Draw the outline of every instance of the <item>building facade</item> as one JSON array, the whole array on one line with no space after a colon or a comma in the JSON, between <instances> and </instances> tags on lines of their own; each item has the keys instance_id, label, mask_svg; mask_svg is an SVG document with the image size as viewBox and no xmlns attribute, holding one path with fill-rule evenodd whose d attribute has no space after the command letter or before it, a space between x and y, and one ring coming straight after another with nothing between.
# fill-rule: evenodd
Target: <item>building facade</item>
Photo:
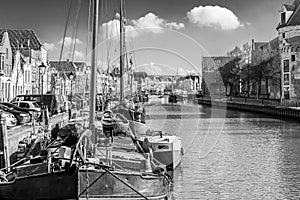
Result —
<instances>
[{"instance_id":1,"label":"building facade","mask_svg":"<svg viewBox=\"0 0 300 200\"><path fill-rule=\"evenodd\" d=\"M280 11L280 20L279 24L277 28L279 39L279 46L281 58L281 65L282 75L281 79L282 83L282 96L283 100L296 100L300 98L300 10L299 8L300 4L300 0L296 0L291 4L283 4Z\"/></svg>"},{"instance_id":2,"label":"building facade","mask_svg":"<svg viewBox=\"0 0 300 200\"><path fill-rule=\"evenodd\" d=\"M219 71L220 68L233 59L231 56L214 56L210 57L202 57L202 85L202 90L204 94L217 95L226 95L226 87L228 86L225 86Z\"/></svg>"},{"instance_id":3,"label":"building facade","mask_svg":"<svg viewBox=\"0 0 300 200\"><path fill-rule=\"evenodd\" d=\"M46 91L46 85L41 84L41 82L45 81L46 77L40 74L39 66L43 63L47 64L47 52L37 37L33 30L12 30L0 29L0 55L1 53L0 59L1 63L0 68L0 101L9 101L13 99L16 95L23 94L36 93L40 93L42 90L41 86L45 86L44 91Z\"/></svg>"}]
</instances>

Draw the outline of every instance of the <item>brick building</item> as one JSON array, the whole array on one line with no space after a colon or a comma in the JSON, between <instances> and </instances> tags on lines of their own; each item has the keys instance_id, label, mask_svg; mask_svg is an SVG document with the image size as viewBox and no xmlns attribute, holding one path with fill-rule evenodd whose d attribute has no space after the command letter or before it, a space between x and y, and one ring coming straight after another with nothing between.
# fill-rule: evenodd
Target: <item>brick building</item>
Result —
<instances>
[{"instance_id":1,"label":"brick building","mask_svg":"<svg viewBox=\"0 0 300 200\"><path fill-rule=\"evenodd\" d=\"M282 80L282 95L284 100L296 100L300 98L300 0L296 0L291 4L283 4L280 11L280 20L279 24L277 28L279 39L279 45L281 58Z\"/></svg>"}]
</instances>

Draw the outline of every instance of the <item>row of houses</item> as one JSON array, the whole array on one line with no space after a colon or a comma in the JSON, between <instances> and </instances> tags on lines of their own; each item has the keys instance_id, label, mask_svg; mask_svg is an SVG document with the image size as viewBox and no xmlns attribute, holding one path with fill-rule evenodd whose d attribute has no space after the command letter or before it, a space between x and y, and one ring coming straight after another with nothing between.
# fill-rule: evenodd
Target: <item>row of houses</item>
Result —
<instances>
[{"instance_id":1,"label":"row of houses","mask_svg":"<svg viewBox=\"0 0 300 200\"><path fill-rule=\"evenodd\" d=\"M67 95L72 93L83 93L88 89L90 73L90 67L86 66L84 62L58 61L49 61L47 51L33 30L14 30L0 29L0 101L11 101L16 95L23 94L30 94L53 93Z\"/></svg>"},{"instance_id":2,"label":"row of houses","mask_svg":"<svg viewBox=\"0 0 300 200\"><path fill-rule=\"evenodd\" d=\"M224 77L222 77L218 70L233 60L237 56L241 58L239 62L239 77L236 81L238 86L234 90L241 94L245 91L249 94L261 95L263 97L286 100L296 100L300 98L300 0L296 0L291 4L282 4L281 8L279 12L280 17L280 21L277 27L273 27L278 31L278 36L266 42L257 42L253 40L250 43L249 53L244 47L239 55L205 57L202 58L203 86L204 92L216 93L223 94L227 91L231 91L225 88L229 86L223 84ZM251 77L252 82L247 75L243 75L242 71L252 71L256 70L257 73L252 76L259 76L257 77Z\"/></svg>"},{"instance_id":3,"label":"row of houses","mask_svg":"<svg viewBox=\"0 0 300 200\"><path fill-rule=\"evenodd\" d=\"M134 86L133 90L148 90L163 91L166 89L176 90L174 89L183 90L192 93L194 93L199 90L200 90L201 86L200 85L200 76L195 74L191 74L183 76L173 75L149 75L145 72L135 72L133 73L134 79Z\"/></svg>"}]
</instances>

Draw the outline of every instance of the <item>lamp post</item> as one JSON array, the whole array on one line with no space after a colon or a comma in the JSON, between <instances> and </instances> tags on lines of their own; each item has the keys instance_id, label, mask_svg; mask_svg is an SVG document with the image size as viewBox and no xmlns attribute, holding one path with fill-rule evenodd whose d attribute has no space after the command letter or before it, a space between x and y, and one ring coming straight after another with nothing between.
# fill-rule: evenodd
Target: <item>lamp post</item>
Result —
<instances>
[{"instance_id":1,"label":"lamp post","mask_svg":"<svg viewBox=\"0 0 300 200\"><path fill-rule=\"evenodd\" d=\"M70 95L70 99L72 102L72 88L73 84L72 86L74 76L74 72L71 72L69 75L71 83Z\"/></svg>"},{"instance_id":2,"label":"lamp post","mask_svg":"<svg viewBox=\"0 0 300 200\"><path fill-rule=\"evenodd\" d=\"M38 91L42 93L40 94L43 94L43 84L44 80L43 82L43 76L45 72L46 68L46 67L42 61L42 63L39 67L38 65L39 69L39 77L41 80L39 80L39 83L41 83L41 85L39 85L39 88L41 88L41 91ZM41 74L42 76L41 78L40 76Z\"/></svg>"}]
</instances>

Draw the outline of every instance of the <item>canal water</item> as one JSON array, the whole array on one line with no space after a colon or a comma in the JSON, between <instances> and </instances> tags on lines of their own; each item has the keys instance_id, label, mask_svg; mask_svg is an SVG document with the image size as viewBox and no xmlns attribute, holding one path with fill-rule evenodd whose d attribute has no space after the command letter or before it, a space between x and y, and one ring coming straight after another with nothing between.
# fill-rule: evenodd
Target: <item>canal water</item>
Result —
<instances>
[{"instance_id":1,"label":"canal water","mask_svg":"<svg viewBox=\"0 0 300 200\"><path fill-rule=\"evenodd\" d=\"M268 116L229 110L205 107L189 103L168 105L164 103L163 99L154 101L153 98L147 108L147 113L150 117L147 121L150 127L157 130L161 129L165 132L180 136L182 140L184 150L184 154L181 165L175 172L173 190L173 199L179 200L204 199L216 199L216 200L227 199L300 199L300 125L299 123L272 118Z\"/></svg>"}]
</instances>

